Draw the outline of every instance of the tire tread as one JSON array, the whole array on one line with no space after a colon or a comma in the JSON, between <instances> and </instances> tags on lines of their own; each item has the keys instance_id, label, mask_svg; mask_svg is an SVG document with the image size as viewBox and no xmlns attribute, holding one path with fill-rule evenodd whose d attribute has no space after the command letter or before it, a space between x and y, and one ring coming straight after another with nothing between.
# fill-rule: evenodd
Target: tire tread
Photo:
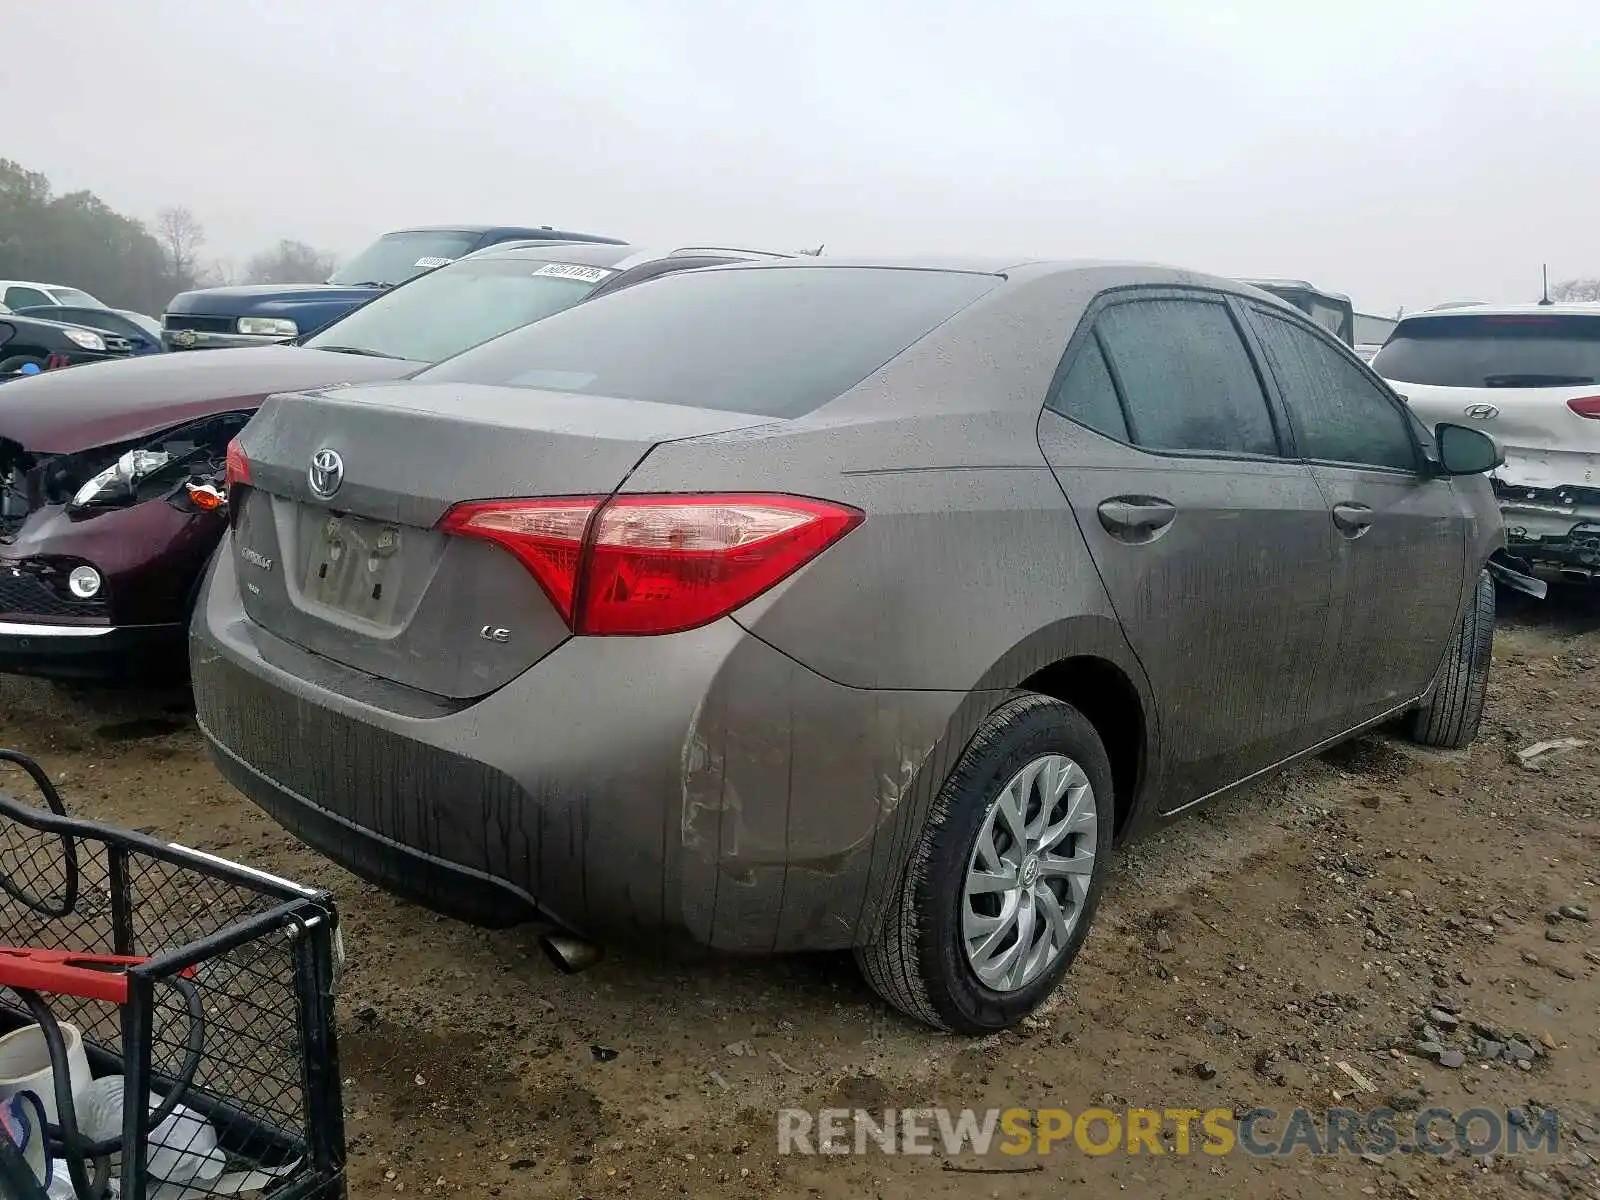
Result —
<instances>
[{"instance_id":1,"label":"tire tread","mask_svg":"<svg viewBox=\"0 0 1600 1200\"><path fill-rule=\"evenodd\" d=\"M1434 690L1413 716L1409 731L1411 739L1419 744L1444 749L1462 749L1476 739L1481 722L1492 654L1492 643L1495 625L1495 584L1486 570L1480 574L1473 597L1445 655Z\"/></svg>"},{"instance_id":2,"label":"tire tread","mask_svg":"<svg viewBox=\"0 0 1600 1200\"><path fill-rule=\"evenodd\" d=\"M856 961L870 987L888 1003L907 1015L940 1030L951 1031L954 1027L939 1010L928 990L920 956L921 936L920 903L930 886L928 871L936 836L966 794L969 775L979 769L994 745L1013 722L1031 709L1054 709L1098 740L1092 725L1071 707L1039 693L1025 693L1002 703L979 726L936 795L876 940L855 950Z\"/></svg>"}]
</instances>

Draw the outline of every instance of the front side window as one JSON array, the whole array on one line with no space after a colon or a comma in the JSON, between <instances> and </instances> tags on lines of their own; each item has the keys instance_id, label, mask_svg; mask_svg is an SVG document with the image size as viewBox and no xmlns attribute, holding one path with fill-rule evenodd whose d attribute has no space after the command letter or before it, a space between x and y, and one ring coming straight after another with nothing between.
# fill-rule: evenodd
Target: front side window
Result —
<instances>
[{"instance_id":1,"label":"front side window","mask_svg":"<svg viewBox=\"0 0 1600 1200\"><path fill-rule=\"evenodd\" d=\"M1307 329L1260 309L1256 309L1262 344L1288 410L1301 456L1317 461L1415 471L1417 455L1405 412L1337 348Z\"/></svg>"},{"instance_id":2,"label":"front side window","mask_svg":"<svg viewBox=\"0 0 1600 1200\"><path fill-rule=\"evenodd\" d=\"M502 385L724 410L782 418L799 417L844 393L1001 281L996 275L960 271L824 266L737 266L679 272L617 291L518 330L414 376L419 381Z\"/></svg>"},{"instance_id":3,"label":"front side window","mask_svg":"<svg viewBox=\"0 0 1600 1200\"><path fill-rule=\"evenodd\" d=\"M1111 367L1122 390L1132 440L1144 449L1276 456L1278 444L1268 405L1253 365L1227 307L1220 300L1154 299L1112 305L1098 318L1097 327Z\"/></svg>"},{"instance_id":4,"label":"front side window","mask_svg":"<svg viewBox=\"0 0 1600 1200\"><path fill-rule=\"evenodd\" d=\"M338 349L432 364L579 303L614 272L610 269L529 259L474 259L439 269L366 304L317 332L302 344L313 349Z\"/></svg>"}]
</instances>

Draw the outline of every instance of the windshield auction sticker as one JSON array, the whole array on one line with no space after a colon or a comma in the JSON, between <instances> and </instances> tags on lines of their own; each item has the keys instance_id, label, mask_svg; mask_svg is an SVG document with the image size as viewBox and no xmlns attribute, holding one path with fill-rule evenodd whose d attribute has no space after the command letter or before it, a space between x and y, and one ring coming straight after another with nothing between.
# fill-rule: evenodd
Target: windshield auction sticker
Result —
<instances>
[{"instance_id":1,"label":"windshield auction sticker","mask_svg":"<svg viewBox=\"0 0 1600 1200\"><path fill-rule=\"evenodd\" d=\"M614 272L606 269L570 263L550 263L535 270L531 274L538 276L564 278L587 283L598 283Z\"/></svg>"}]
</instances>

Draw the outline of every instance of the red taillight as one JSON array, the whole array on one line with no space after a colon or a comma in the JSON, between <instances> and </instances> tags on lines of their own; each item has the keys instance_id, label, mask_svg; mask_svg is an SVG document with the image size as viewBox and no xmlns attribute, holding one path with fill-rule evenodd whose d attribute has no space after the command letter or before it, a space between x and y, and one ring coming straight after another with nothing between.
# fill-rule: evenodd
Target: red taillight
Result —
<instances>
[{"instance_id":1,"label":"red taillight","mask_svg":"<svg viewBox=\"0 0 1600 1200\"><path fill-rule=\"evenodd\" d=\"M1600 419L1600 396L1587 396L1589 397L1574 398L1567 401L1567 405L1572 412L1581 417L1593 419Z\"/></svg>"},{"instance_id":2,"label":"red taillight","mask_svg":"<svg viewBox=\"0 0 1600 1200\"><path fill-rule=\"evenodd\" d=\"M451 507L439 524L439 528L448 533L490 541L510 551L530 571L571 628L574 624L573 607L581 552L588 523L603 499L594 496L552 499L469 502Z\"/></svg>"},{"instance_id":3,"label":"red taillight","mask_svg":"<svg viewBox=\"0 0 1600 1200\"><path fill-rule=\"evenodd\" d=\"M230 492L235 485L242 484L248 485L251 481L249 462L236 436L227 444L225 460L225 485Z\"/></svg>"},{"instance_id":4,"label":"red taillight","mask_svg":"<svg viewBox=\"0 0 1600 1200\"><path fill-rule=\"evenodd\" d=\"M718 494L562 498L471 502L453 507L438 526L448 533L491 541L513 553L529 570L576 633L586 635L645 635L677 632L703 625L741 607L807 563L865 519L859 510L822 501L781 495Z\"/></svg>"}]
</instances>

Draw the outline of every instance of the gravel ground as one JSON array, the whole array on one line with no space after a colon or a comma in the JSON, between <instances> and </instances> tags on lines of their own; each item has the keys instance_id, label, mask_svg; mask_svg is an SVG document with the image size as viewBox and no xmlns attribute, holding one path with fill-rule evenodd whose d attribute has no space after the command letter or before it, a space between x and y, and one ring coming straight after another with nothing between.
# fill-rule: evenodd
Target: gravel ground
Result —
<instances>
[{"instance_id":1,"label":"gravel ground","mask_svg":"<svg viewBox=\"0 0 1600 1200\"><path fill-rule=\"evenodd\" d=\"M396 902L313 856L232 793L208 764L181 696L74 693L28 680L0 680L0 744L38 755L56 776L73 811L140 828L336 891L343 907L350 960L341 996L340 1034L354 1197L400 1193L547 1197L809 1195L830 1198L1047 1197L1124 1194L1157 1197L1600 1195L1600 923L1600 848L1600 598L1559 592L1548 602L1505 602L1484 730L1470 752L1429 754L1383 736L1368 737L1180 822L1122 854L1095 929L1059 998L1020 1032L975 1041L931 1034L878 1004L844 957L683 963L616 955L575 978L556 974L526 932L479 932ZM1559 1110L1563 1143L1555 1156L1308 1155L1086 1154L1069 1145L1041 1159L922 1156L781 1157L777 1152L777 1108L995 1107L1364 1108L1391 1101L1399 1108ZM1589 742L1524 767L1515 751L1564 736ZM1489 1039L1532 1055L1526 1066L1480 1058Z\"/></svg>"}]
</instances>

